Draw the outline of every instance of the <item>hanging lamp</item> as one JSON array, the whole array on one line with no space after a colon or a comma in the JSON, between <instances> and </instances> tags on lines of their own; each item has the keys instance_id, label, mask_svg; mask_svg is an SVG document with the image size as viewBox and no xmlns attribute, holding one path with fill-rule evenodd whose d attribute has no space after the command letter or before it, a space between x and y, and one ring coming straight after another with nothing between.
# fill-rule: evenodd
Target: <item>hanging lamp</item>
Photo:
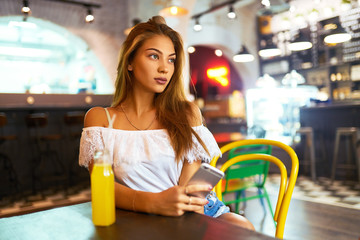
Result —
<instances>
[{"instance_id":1,"label":"hanging lamp","mask_svg":"<svg viewBox=\"0 0 360 240\"><path fill-rule=\"evenodd\" d=\"M351 40L352 37L351 36L349 33L345 31L345 29L337 24L336 25L336 29L333 29L329 35L328 35L324 38L324 42L328 44L336 44L345 42Z\"/></svg>"},{"instance_id":2,"label":"hanging lamp","mask_svg":"<svg viewBox=\"0 0 360 240\"><path fill-rule=\"evenodd\" d=\"M182 1L178 0L172 0L168 1L165 7L161 10L160 10L159 14L164 17L177 17L187 15L189 11L184 7L182 5Z\"/></svg>"},{"instance_id":3,"label":"hanging lamp","mask_svg":"<svg viewBox=\"0 0 360 240\"><path fill-rule=\"evenodd\" d=\"M266 58L273 57L281 55L282 52L281 51L276 45L272 43L272 44L267 45L263 48L258 51L260 52L258 52L261 57Z\"/></svg>"},{"instance_id":4,"label":"hanging lamp","mask_svg":"<svg viewBox=\"0 0 360 240\"><path fill-rule=\"evenodd\" d=\"M293 51L299 51L306 50L312 48L312 44L308 38L306 37L304 33L303 33L299 30L298 36L296 37L294 41L290 42L289 47L290 50Z\"/></svg>"},{"instance_id":5,"label":"hanging lamp","mask_svg":"<svg viewBox=\"0 0 360 240\"><path fill-rule=\"evenodd\" d=\"M241 47L240 51L233 56L233 61L238 62L250 62L254 60L254 56L251 54L249 52L245 46L241 46Z\"/></svg>"}]
</instances>

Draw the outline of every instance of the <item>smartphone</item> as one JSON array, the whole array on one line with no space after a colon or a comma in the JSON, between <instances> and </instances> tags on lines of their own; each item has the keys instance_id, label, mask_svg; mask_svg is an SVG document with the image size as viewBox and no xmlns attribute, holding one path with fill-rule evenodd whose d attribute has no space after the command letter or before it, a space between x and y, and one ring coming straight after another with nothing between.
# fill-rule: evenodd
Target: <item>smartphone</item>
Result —
<instances>
[{"instance_id":1,"label":"smartphone","mask_svg":"<svg viewBox=\"0 0 360 240\"><path fill-rule=\"evenodd\" d=\"M200 167L196 173L195 171L195 173L188 182L187 185L202 184L209 184L214 187L223 177L224 173L218 169L206 163L202 163ZM190 194L191 195L199 197L205 198L206 196L210 191L209 189L209 191L201 192Z\"/></svg>"}]
</instances>

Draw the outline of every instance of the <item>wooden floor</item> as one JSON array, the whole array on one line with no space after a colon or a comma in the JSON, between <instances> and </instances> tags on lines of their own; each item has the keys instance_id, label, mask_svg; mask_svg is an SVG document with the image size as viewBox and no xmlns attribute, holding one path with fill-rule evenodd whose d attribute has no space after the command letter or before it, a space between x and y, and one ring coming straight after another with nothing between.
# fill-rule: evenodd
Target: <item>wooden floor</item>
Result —
<instances>
[{"instance_id":1,"label":"wooden floor","mask_svg":"<svg viewBox=\"0 0 360 240\"><path fill-rule=\"evenodd\" d=\"M360 240L360 210L323 204L295 199L292 199L289 209L285 227L284 239L309 240ZM257 231L258 231L271 236L275 236L275 227L270 212L264 216L264 211L258 211L262 208L258 199L254 200L248 201L245 210L245 215L254 225ZM271 201L275 203L275 196L271 196Z\"/></svg>"}]
</instances>

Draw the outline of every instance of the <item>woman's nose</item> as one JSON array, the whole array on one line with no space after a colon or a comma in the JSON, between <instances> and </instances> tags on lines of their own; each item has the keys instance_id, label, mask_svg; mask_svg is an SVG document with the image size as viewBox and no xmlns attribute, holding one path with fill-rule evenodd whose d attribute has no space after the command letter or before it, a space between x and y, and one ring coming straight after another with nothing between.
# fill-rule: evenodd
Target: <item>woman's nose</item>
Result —
<instances>
[{"instance_id":1,"label":"woman's nose","mask_svg":"<svg viewBox=\"0 0 360 240\"><path fill-rule=\"evenodd\" d=\"M169 69L163 64L158 67L158 72L163 73L168 73L169 71Z\"/></svg>"}]
</instances>

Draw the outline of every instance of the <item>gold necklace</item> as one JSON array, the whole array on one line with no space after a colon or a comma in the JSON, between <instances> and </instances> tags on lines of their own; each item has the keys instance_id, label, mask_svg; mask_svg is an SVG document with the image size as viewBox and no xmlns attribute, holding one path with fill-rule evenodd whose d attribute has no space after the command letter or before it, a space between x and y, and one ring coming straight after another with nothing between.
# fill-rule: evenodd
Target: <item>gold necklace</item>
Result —
<instances>
[{"instance_id":1,"label":"gold necklace","mask_svg":"<svg viewBox=\"0 0 360 240\"><path fill-rule=\"evenodd\" d=\"M133 124L129 119L121 104L120 103L120 107L124 114L127 120L131 125L132 126L136 129L139 130L148 130L151 126L155 120L156 118L156 114L153 120L151 122L148 127L144 129L140 129Z\"/></svg>"}]
</instances>

